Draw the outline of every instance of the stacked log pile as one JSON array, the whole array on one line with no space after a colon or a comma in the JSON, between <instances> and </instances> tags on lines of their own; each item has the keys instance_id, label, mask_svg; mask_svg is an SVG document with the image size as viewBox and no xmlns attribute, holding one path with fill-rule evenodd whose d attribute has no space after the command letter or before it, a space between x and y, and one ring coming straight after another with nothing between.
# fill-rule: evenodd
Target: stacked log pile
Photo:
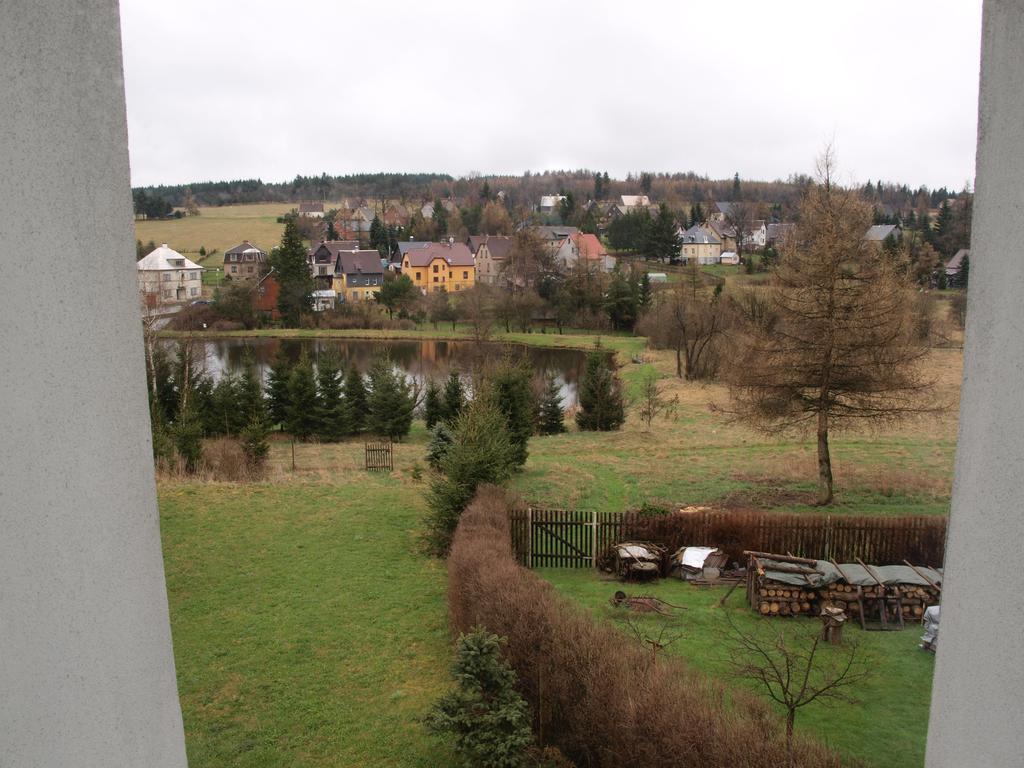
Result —
<instances>
[{"instance_id":1,"label":"stacked log pile","mask_svg":"<svg viewBox=\"0 0 1024 768\"><path fill-rule=\"evenodd\" d=\"M764 615L791 615L804 614L813 615L817 614L818 599L816 593L809 589L800 589L791 585L764 580L757 591L758 599L757 610Z\"/></svg>"}]
</instances>

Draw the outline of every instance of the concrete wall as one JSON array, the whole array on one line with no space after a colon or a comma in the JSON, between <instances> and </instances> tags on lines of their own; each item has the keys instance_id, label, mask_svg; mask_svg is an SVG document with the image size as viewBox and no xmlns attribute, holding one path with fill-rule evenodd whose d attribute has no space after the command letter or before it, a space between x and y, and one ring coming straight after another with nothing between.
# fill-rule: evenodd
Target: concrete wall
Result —
<instances>
[{"instance_id":1,"label":"concrete wall","mask_svg":"<svg viewBox=\"0 0 1024 768\"><path fill-rule=\"evenodd\" d=\"M929 768L1024 766L1024 665L1021 640L1024 635L1024 593L1013 585L1024 542L1024 484L1020 483L1024 459L1024 311L1024 256L1021 252L1019 227L1024 215L1024 101L1019 90L1024 68L1024 4L1019 0L985 0L978 150L961 417L950 527L948 535L942 617L926 761Z\"/></svg>"},{"instance_id":2,"label":"concrete wall","mask_svg":"<svg viewBox=\"0 0 1024 768\"><path fill-rule=\"evenodd\" d=\"M0 766L41 766L178 768L186 763L172 652L152 466L135 266L117 0L34 0L5 4L0 36L0 241L4 299L0 304L0 715ZM62 272L76 279L40 278L38 260L59 253Z\"/></svg>"}]
</instances>

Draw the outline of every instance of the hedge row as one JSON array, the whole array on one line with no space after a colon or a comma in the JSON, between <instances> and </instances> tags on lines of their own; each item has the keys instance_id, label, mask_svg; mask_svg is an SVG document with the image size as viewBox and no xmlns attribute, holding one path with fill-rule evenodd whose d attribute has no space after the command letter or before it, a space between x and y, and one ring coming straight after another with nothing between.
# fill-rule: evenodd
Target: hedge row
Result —
<instances>
[{"instance_id":1,"label":"hedge row","mask_svg":"<svg viewBox=\"0 0 1024 768\"><path fill-rule=\"evenodd\" d=\"M502 489L485 485L462 516L449 557L449 605L453 631L466 632L478 624L507 639L506 655L518 675L522 693L532 706L539 742L558 747L581 767L674 765L707 768L762 768L788 765L782 720L753 694L730 690L687 666L680 658L663 656L654 663L649 653L610 625L595 621L569 601L555 594L553 587L514 561L510 544L508 514L514 500ZM821 768L840 765L838 757L814 741L798 739L794 765Z\"/></svg>"}]
</instances>

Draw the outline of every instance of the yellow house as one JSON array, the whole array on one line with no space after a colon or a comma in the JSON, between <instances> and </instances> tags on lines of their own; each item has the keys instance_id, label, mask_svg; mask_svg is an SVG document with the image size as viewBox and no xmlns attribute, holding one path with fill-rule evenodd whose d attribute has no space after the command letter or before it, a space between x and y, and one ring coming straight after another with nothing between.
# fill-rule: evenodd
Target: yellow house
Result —
<instances>
[{"instance_id":1,"label":"yellow house","mask_svg":"<svg viewBox=\"0 0 1024 768\"><path fill-rule=\"evenodd\" d=\"M406 252L402 261L402 274L408 276L416 287L424 293L434 292L444 290L450 293L466 290L474 285L476 281L475 261L469 248L464 243L431 243L421 248L411 249Z\"/></svg>"},{"instance_id":2,"label":"yellow house","mask_svg":"<svg viewBox=\"0 0 1024 768\"><path fill-rule=\"evenodd\" d=\"M355 250L351 251L338 251L332 281L332 287L341 302L349 303L372 300L383 284L384 270L378 250Z\"/></svg>"}]
</instances>

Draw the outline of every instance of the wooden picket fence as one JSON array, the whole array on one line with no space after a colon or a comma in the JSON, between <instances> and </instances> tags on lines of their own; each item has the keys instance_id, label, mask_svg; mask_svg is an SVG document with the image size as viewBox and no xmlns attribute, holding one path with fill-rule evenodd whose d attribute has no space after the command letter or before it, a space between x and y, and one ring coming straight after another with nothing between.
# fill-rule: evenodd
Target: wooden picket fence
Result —
<instances>
[{"instance_id":1,"label":"wooden picket fence","mask_svg":"<svg viewBox=\"0 0 1024 768\"><path fill-rule=\"evenodd\" d=\"M367 442L365 445L365 467L367 471L393 471L393 457L392 444L389 442Z\"/></svg>"},{"instance_id":2,"label":"wooden picket fence","mask_svg":"<svg viewBox=\"0 0 1024 768\"><path fill-rule=\"evenodd\" d=\"M935 516L912 516L890 517L714 511L654 516L618 512L606 513L530 508L509 513L513 549L520 563L529 567L593 567L597 560L612 544L629 539L660 543L672 551L687 545L721 546L733 561L744 562L743 551L748 550L787 553L800 557L855 562L857 558L876 565L911 563L941 567L944 558L947 518Z\"/></svg>"}]
</instances>

